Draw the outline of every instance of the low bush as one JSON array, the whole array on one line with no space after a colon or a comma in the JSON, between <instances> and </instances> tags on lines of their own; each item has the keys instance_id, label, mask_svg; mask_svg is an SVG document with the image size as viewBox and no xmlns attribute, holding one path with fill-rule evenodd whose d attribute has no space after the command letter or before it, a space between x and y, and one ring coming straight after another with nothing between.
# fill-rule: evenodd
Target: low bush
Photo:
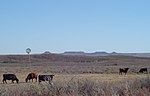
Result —
<instances>
[{"instance_id":1,"label":"low bush","mask_svg":"<svg viewBox=\"0 0 150 96\"><path fill-rule=\"evenodd\" d=\"M148 77L144 79L138 79L131 81L130 80L113 82L100 82L92 80L86 79L82 79L78 80L74 79L74 78L69 81L65 82L61 81L54 81L53 84L49 84L45 82L44 82L40 84L36 83L12 84L8 84L4 87L0 87L0 96L150 96L150 78ZM9 87L10 86L12 87Z\"/></svg>"}]
</instances>

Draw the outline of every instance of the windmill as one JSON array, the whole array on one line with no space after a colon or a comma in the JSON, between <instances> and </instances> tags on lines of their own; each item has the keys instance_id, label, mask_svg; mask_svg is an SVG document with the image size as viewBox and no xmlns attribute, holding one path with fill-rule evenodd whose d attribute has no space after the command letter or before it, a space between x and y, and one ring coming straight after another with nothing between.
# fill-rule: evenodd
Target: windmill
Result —
<instances>
[{"instance_id":1,"label":"windmill","mask_svg":"<svg viewBox=\"0 0 150 96\"><path fill-rule=\"evenodd\" d=\"M30 56L31 50L32 49L28 48L27 47L26 52L28 54L29 64L31 68L31 61Z\"/></svg>"}]
</instances>

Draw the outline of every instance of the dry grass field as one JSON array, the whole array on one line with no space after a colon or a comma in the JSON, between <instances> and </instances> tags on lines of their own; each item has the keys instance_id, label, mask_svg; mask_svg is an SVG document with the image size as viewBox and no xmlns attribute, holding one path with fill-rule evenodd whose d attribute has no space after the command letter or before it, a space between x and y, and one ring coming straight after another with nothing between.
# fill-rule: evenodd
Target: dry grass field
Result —
<instances>
[{"instance_id":1,"label":"dry grass field","mask_svg":"<svg viewBox=\"0 0 150 96\"><path fill-rule=\"evenodd\" d=\"M149 73L147 74L137 74L140 68L144 67L148 68L148 71L150 71L150 58L138 57L116 56L104 56L99 57L77 56L67 56L52 54L48 55L31 55L31 63L28 62L28 56L24 55L10 55L0 56L0 96L150 96L150 77ZM36 82L25 83L25 80L26 76L31 72L36 72L40 74L54 74L53 84L48 84L48 82L44 82L40 83ZM19 80L19 84L14 83L13 85L10 80L9 82L8 80L8 84L3 84L2 81L3 77L1 76L5 73L15 73ZM130 67L129 72L125 75L119 75L117 70L121 67Z\"/></svg>"}]
</instances>

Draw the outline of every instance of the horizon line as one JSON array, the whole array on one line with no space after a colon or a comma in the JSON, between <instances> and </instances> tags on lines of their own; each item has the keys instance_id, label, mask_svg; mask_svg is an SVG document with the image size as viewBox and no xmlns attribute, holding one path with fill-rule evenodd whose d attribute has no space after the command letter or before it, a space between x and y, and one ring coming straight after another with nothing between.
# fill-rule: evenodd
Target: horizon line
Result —
<instances>
[{"instance_id":1,"label":"horizon line","mask_svg":"<svg viewBox=\"0 0 150 96\"><path fill-rule=\"evenodd\" d=\"M58 52L54 52L47 51L43 52L34 52L32 53L31 51L30 55L34 55L43 54L46 52L49 52L49 54L61 54L69 52L68 53L74 52L75 53L81 53L79 52L84 53L90 53L88 54L93 53L99 53L97 52L104 53L102 52L110 54L113 53L126 54L145 54L150 53L150 52L120 52L112 51L114 52L100 51L91 52L79 51L70 51ZM26 53L0 53L0 55L29 55Z\"/></svg>"}]
</instances>

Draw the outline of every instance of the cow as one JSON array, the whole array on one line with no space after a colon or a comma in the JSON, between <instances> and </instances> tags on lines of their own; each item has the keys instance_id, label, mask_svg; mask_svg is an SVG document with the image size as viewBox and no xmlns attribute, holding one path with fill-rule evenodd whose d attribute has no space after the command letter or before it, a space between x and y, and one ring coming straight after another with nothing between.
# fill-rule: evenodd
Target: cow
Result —
<instances>
[{"instance_id":1,"label":"cow","mask_svg":"<svg viewBox=\"0 0 150 96\"><path fill-rule=\"evenodd\" d=\"M7 85L7 81L5 80L12 80L12 82L13 84L15 80L18 84L19 83L19 79L17 78L15 74L3 74L3 84L6 83Z\"/></svg>"},{"instance_id":2,"label":"cow","mask_svg":"<svg viewBox=\"0 0 150 96\"><path fill-rule=\"evenodd\" d=\"M35 79L37 83L38 74L36 73L29 73L26 79L25 78L26 83L27 83L29 79L29 83L31 78L33 83L33 79Z\"/></svg>"},{"instance_id":3,"label":"cow","mask_svg":"<svg viewBox=\"0 0 150 96\"><path fill-rule=\"evenodd\" d=\"M38 78L39 76L38 80L39 78L39 83L42 81L48 81L50 85L51 83L52 85L51 81L52 83L53 77L55 75L39 75Z\"/></svg>"},{"instance_id":4,"label":"cow","mask_svg":"<svg viewBox=\"0 0 150 96\"><path fill-rule=\"evenodd\" d=\"M129 68L119 68L119 76L121 74L122 76L122 73L125 73L126 76L127 71L128 73Z\"/></svg>"},{"instance_id":5,"label":"cow","mask_svg":"<svg viewBox=\"0 0 150 96\"><path fill-rule=\"evenodd\" d=\"M141 68L138 73L145 73L143 72L147 73L148 73L148 72L147 68Z\"/></svg>"}]
</instances>

